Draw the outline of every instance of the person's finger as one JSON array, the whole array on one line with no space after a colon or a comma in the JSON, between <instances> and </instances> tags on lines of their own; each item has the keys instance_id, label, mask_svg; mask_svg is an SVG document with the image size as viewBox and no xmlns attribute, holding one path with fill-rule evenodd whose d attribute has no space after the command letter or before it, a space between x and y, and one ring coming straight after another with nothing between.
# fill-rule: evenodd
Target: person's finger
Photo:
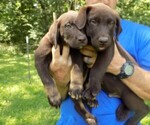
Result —
<instances>
[{"instance_id":1,"label":"person's finger","mask_svg":"<svg viewBox=\"0 0 150 125\"><path fill-rule=\"evenodd\" d=\"M89 68L92 68L93 66L93 64L87 64L88 69Z\"/></svg>"},{"instance_id":2,"label":"person's finger","mask_svg":"<svg viewBox=\"0 0 150 125\"><path fill-rule=\"evenodd\" d=\"M97 56L97 54L95 50L92 46L87 46L83 47L80 51L83 55L91 57L95 56L93 57Z\"/></svg>"},{"instance_id":3,"label":"person's finger","mask_svg":"<svg viewBox=\"0 0 150 125\"><path fill-rule=\"evenodd\" d=\"M62 56L64 59L68 59L69 54L70 50L69 46L64 45L63 47Z\"/></svg>"},{"instance_id":4,"label":"person's finger","mask_svg":"<svg viewBox=\"0 0 150 125\"><path fill-rule=\"evenodd\" d=\"M95 58L85 57L84 56L83 60L86 64L91 65L92 63L92 66L95 62Z\"/></svg>"},{"instance_id":5,"label":"person's finger","mask_svg":"<svg viewBox=\"0 0 150 125\"><path fill-rule=\"evenodd\" d=\"M68 65L71 66L72 64L72 60L70 55L68 58Z\"/></svg>"},{"instance_id":6,"label":"person's finger","mask_svg":"<svg viewBox=\"0 0 150 125\"><path fill-rule=\"evenodd\" d=\"M80 51L84 56L93 57L94 56L95 58L96 54L97 53L87 50L80 50Z\"/></svg>"},{"instance_id":7,"label":"person's finger","mask_svg":"<svg viewBox=\"0 0 150 125\"><path fill-rule=\"evenodd\" d=\"M54 46L52 48L52 60L58 59L60 56L60 46L58 44L56 50Z\"/></svg>"}]
</instances>

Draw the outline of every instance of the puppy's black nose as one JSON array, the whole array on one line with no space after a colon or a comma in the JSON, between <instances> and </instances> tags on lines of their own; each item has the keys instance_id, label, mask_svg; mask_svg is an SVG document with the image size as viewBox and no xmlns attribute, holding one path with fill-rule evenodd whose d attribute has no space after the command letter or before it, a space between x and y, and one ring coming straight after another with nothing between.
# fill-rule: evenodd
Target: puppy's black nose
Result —
<instances>
[{"instance_id":1,"label":"puppy's black nose","mask_svg":"<svg viewBox=\"0 0 150 125\"><path fill-rule=\"evenodd\" d=\"M108 41L108 37L102 36L103 37L99 37L98 41L101 43L106 43Z\"/></svg>"},{"instance_id":2,"label":"puppy's black nose","mask_svg":"<svg viewBox=\"0 0 150 125\"><path fill-rule=\"evenodd\" d=\"M78 37L78 39L79 43L83 44L87 44L87 38L83 36L82 36Z\"/></svg>"}]
</instances>

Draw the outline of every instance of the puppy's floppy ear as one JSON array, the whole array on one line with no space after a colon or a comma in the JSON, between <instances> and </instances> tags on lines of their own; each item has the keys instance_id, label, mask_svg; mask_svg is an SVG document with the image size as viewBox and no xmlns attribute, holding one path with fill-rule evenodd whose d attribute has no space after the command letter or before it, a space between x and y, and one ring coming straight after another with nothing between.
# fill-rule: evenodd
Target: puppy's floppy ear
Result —
<instances>
[{"instance_id":1,"label":"puppy's floppy ear","mask_svg":"<svg viewBox=\"0 0 150 125\"><path fill-rule=\"evenodd\" d=\"M116 22L116 38L118 41L118 37L119 35L122 31L122 29L120 21L120 17L118 16L117 15Z\"/></svg>"},{"instance_id":2,"label":"puppy's floppy ear","mask_svg":"<svg viewBox=\"0 0 150 125\"><path fill-rule=\"evenodd\" d=\"M58 42L59 32L60 24L58 20L57 20L55 21L54 21L49 30L50 38L50 39L54 45L55 49L57 48L57 42L58 44L57 40Z\"/></svg>"},{"instance_id":3,"label":"puppy's floppy ear","mask_svg":"<svg viewBox=\"0 0 150 125\"><path fill-rule=\"evenodd\" d=\"M80 9L78 15L75 21L76 26L80 29L83 29L85 27L87 19L87 15L91 7L89 6L85 6L81 8Z\"/></svg>"}]
</instances>

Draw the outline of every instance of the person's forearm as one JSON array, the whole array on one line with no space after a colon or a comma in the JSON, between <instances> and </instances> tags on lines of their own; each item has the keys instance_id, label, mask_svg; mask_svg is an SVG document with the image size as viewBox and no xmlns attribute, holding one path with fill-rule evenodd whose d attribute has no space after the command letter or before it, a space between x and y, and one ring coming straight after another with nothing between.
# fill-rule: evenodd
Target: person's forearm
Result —
<instances>
[{"instance_id":1,"label":"person's forearm","mask_svg":"<svg viewBox=\"0 0 150 125\"><path fill-rule=\"evenodd\" d=\"M150 72L143 69L139 67L132 57L121 47L119 47L123 49L126 54L131 59L134 64L134 71L133 75L127 78L123 79L121 79L126 86L127 86L135 93L140 97L145 100L150 100ZM123 57L121 55L118 50L118 47L115 46L115 53L113 58L109 66L108 67L107 72L109 72L115 75L118 75L120 72L122 66L126 61L127 60Z\"/></svg>"},{"instance_id":2,"label":"person's forearm","mask_svg":"<svg viewBox=\"0 0 150 125\"><path fill-rule=\"evenodd\" d=\"M150 72L147 71L141 68L135 64L134 69L135 69L133 75L128 78L124 79L122 79L123 83L129 87L132 90L140 97L145 100L150 100ZM109 66L108 67L107 72L109 72L115 75L118 75L122 66L126 61L126 59L121 56L116 46L115 47L115 51L114 56ZM87 48L83 48L81 51L82 54L85 55L84 62L91 68L95 61L97 56L95 50L90 47L85 47ZM132 58L131 56L130 59L131 60L134 62ZM129 53L128 56L129 58ZM91 58L88 58L89 57Z\"/></svg>"},{"instance_id":3,"label":"person's forearm","mask_svg":"<svg viewBox=\"0 0 150 125\"><path fill-rule=\"evenodd\" d=\"M135 93L144 100L150 100L150 72L143 69L136 65L134 65L134 71L133 75L127 78L123 79L121 79L125 85L126 85ZM117 65L116 68L113 68L115 69L108 71L116 75L119 74L120 70L120 68L125 61L124 60L120 58L119 62L120 64L121 65Z\"/></svg>"},{"instance_id":4,"label":"person's forearm","mask_svg":"<svg viewBox=\"0 0 150 125\"><path fill-rule=\"evenodd\" d=\"M150 72L147 71L142 69L142 68L139 67L135 65L135 67L134 65L135 70L132 76L125 79L122 79L122 80L124 83L126 85L134 92L140 97L144 100L150 100Z\"/></svg>"}]
</instances>

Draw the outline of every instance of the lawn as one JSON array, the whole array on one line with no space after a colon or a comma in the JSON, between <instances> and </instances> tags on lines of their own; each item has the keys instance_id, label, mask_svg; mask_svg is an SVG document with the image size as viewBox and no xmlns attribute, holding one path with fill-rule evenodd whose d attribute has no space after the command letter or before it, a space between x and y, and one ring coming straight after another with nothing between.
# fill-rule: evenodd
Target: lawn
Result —
<instances>
[{"instance_id":1,"label":"lawn","mask_svg":"<svg viewBox=\"0 0 150 125\"><path fill-rule=\"evenodd\" d=\"M50 107L47 101L47 99L43 90L43 86L40 80L34 67L33 56L34 55L30 55L31 63L30 61L31 68L30 66L31 72L31 83L29 82L28 75L28 69L27 56L22 54L11 54L4 52L0 51L0 125L55 125L56 122L59 117L59 111L54 108Z\"/></svg>"},{"instance_id":2,"label":"lawn","mask_svg":"<svg viewBox=\"0 0 150 125\"><path fill-rule=\"evenodd\" d=\"M31 83L29 82L28 75L28 69L27 56L23 54L13 54L3 50L0 50L0 125L55 125L56 122L59 117L59 110L54 108L50 107L47 101L42 84L40 80L34 67L33 54L30 55L30 57ZM142 120L142 124L145 125L150 125L150 114L149 114Z\"/></svg>"}]
</instances>

